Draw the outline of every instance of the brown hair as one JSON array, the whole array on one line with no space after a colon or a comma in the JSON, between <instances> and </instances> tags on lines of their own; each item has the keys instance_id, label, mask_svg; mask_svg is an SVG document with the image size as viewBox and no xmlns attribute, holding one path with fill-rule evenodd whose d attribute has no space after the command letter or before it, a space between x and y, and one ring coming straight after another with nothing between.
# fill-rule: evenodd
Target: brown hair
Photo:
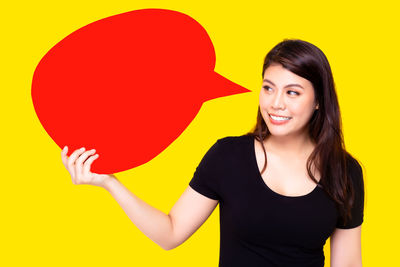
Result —
<instances>
[{"instance_id":1,"label":"brown hair","mask_svg":"<svg viewBox=\"0 0 400 267\"><path fill-rule=\"evenodd\" d=\"M272 64L280 64L285 68L293 73L306 79L312 83L319 109L315 109L308 126L310 138L315 142L316 146L307 161L307 171L312 180L325 190L325 191L336 203L339 208L339 212L344 219L345 223L351 219L351 211L354 201L354 191L352 183L348 173L349 164L355 160L345 149L341 126L341 117L331 68L327 59L323 52L316 46L308 42L296 39L286 39L274 47L265 57L262 74L262 78L266 69ZM263 141L270 133L258 107L257 121L253 130L246 134L252 136L262 144L265 158L265 163L263 168L261 174L266 170L267 162L267 157ZM319 182L318 182L311 171L313 165L317 168L322 176Z\"/></svg>"}]
</instances>

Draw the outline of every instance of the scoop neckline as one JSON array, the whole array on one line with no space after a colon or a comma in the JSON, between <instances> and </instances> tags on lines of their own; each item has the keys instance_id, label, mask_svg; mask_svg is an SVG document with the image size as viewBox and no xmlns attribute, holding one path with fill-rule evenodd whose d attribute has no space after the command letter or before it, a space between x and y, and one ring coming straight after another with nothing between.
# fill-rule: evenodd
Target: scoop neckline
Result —
<instances>
[{"instance_id":1,"label":"scoop neckline","mask_svg":"<svg viewBox=\"0 0 400 267\"><path fill-rule=\"evenodd\" d=\"M274 195L280 197L280 198L293 199L305 198L315 193L320 185L319 183L314 187L312 191L303 195L295 196L289 196L281 194L271 189L265 182L259 170L257 162L255 147L255 143L256 141L254 136L250 136L250 142L252 154L251 152L251 160L253 169L256 171L257 177L256 177L258 182L259 181L262 185L265 188Z\"/></svg>"}]
</instances>

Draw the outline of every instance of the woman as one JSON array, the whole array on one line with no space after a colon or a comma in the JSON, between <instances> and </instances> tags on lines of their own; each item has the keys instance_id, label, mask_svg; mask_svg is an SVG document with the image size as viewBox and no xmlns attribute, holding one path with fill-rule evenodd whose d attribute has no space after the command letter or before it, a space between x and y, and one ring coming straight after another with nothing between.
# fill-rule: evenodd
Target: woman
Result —
<instances>
[{"instance_id":1,"label":"woman","mask_svg":"<svg viewBox=\"0 0 400 267\"><path fill-rule=\"evenodd\" d=\"M362 168L354 158L345 150L342 136L340 113L330 66L322 51L310 43L299 40L285 40L273 48L266 56L263 68L263 87L260 93L257 123L253 131L243 136L227 137L218 140L204 156L187 188L173 207L168 215L148 205L129 191L112 175L101 175L90 172L90 166L97 157L94 150L77 150L67 157L67 147L62 150L62 160L70 173L74 184L91 184L103 187L110 192L136 226L147 236L166 250L179 246L201 226L219 203L220 207L221 238L219 266L324 266L323 246L327 238L331 237L331 267L361 266L361 225L363 221L364 191Z\"/></svg>"}]
</instances>

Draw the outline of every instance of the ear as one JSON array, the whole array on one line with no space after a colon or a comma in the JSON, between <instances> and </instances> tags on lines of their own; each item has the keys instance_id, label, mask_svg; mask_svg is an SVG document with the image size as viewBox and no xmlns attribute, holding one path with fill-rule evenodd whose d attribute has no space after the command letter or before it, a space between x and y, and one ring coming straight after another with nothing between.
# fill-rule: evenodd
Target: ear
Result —
<instances>
[{"instance_id":1,"label":"ear","mask_svg":"<svg viewBox=\"0 0 400 267\"><path fill-rule=\"evenodd\" d=\"M317 104L315 109L319 109L319 104Z\"/></svg>"}]
</instances>

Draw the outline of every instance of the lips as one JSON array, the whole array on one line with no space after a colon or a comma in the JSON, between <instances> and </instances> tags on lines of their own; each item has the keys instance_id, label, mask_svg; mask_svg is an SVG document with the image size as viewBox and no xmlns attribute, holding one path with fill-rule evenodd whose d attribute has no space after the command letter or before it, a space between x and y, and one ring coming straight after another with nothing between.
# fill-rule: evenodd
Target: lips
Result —
<instances>
[{"instance_id":1,"label":"lips","mask_svg":"<svg viewBox=\"0 0 400 267\"><path fill-rule=\"evenodd\" d=\"M291 117L287 116L283 116L269 113L270 118L271 116L275 117L279 119L279 118L286 119L291 119Z\"/></svg>"},{"instance_id":2,"label":"lips","mask_svg":"<svg viewBox=\"0 0 400 267\"><path fill-rule=\"evenodd\" d=\"M269 119L272 124L277 125L283 125L287 123L291 120L291 117L275 116L273 114L269 114Z\"/></svg>"}]
</instances>

